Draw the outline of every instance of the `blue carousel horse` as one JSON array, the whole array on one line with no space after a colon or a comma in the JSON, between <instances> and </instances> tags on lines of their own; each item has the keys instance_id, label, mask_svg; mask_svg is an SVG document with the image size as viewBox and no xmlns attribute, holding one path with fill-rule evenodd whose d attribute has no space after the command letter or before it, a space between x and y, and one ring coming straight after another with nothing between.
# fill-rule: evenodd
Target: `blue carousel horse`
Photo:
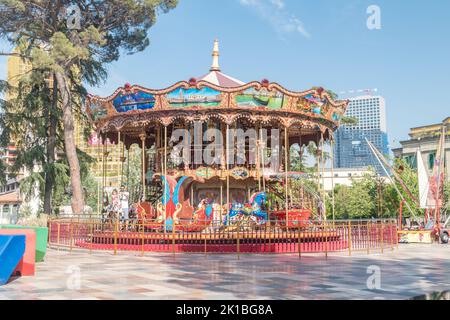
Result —
<instances>
[{"instance_id":1,"label":"blue carousel horse","mask_svg":"<svg viewBox=\"0 0 450 320\"><path fill-rule=\"evenodd\" d=\"M250 199L250 206L239 203L235 203L231 205L229 213L225 218L224 223L225 227L226 226L230 225L232 221L244 216L256 218L254 219L260 224L265 224L268 219L268 215L264 208L264 204L266 203L267 197L265 192L260 192L254 194Z\"/></svg>"}]
</instances>

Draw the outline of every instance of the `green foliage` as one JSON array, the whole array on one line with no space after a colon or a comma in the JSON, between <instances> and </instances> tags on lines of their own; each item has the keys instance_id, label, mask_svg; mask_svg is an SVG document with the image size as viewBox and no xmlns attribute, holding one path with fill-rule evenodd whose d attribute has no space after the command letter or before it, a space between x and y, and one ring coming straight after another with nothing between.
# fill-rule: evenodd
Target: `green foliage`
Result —
<instances>
[{"instance_id":1,"label":"green foliage","mask_svg":"<svg viewBox=\"0 0 450 320\"><path fill-rule=\"evenodd\" d=\"M444 188L444 212L448 214L448 213L450 210L450 180L449 180L445 183Z\"/></svg>"},{"instance_id":2,"label":"green foliage","mask_svg":"<svg viewBox=\"0 0 450 320\"><path fill-rule=\"evenodd\" d=\"M424 214L402 187L399 182L395 182L395 186L386 179L377 177L374 171L371 174L365 175L362 179L354 180L351 187L347 186L337 185L334 191L335 201L335 217L338 219L356 219L379 218L392 218L398 215L401 199L396 189L396 186L401 194L409 204L416 216ZM394 165L394 169L411 191L413 195L418 198L418 189L417 174L404 160L396 159ZM327 200L327 211L330 218L332 213L331 195ZM410 217L411 215L406 206L404 206L403 217Z\"/></svg>"},{"instance_id":3,"label":"green foliage","mask_svg":"<svg viewBox=\"0 0 450 320\"><path fill-rule=\"evenodd\" d=\"M374 199L374 181L367 175L362 180L354 181L351 187L340 185L336 186L335 191L335 217L338 219L366 219L375 217L376 207ZM327 214L331 215L331 210L329 209Z\"/></svg>"},{"instance_id":4,"label":"green foliage","mask_svg":"<svg viewBox=\"0 0 450 320\"><path fill-rule=\"evenodd\" d=\"M404 159L400 159L396 158L394 161L394 169L400 177L404 182L404 183L415 197L417 199L419 199L419 195L418 176L417 171L410 166ZM396 185L403 197L407 202L416 216L422 215L423 213L418 204L414 202L398 181L396 181ZM411 213L405 207L403 215L405 217L411 217ZM392 190L392 197L397 196L398 204L400 203L400 197L396 191L394 195L394 190Z\"/></svg>"}]
</instances>

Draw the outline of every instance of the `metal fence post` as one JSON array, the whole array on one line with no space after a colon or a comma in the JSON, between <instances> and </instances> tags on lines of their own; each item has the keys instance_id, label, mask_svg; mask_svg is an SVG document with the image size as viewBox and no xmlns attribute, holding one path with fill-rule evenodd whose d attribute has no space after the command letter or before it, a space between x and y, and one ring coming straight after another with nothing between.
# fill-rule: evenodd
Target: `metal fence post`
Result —
<instances>
[{"instance_id":1,"label":"metal fence post","mask_svg":"<svg viewBox=\"0 0 450 320\"><path fill-rule=\"evenodd\" d=\"M324 226L325 242L325 256L327 260L328 257L328 235L327 226L327 222L324 222Z\"/></svg>"},{"instance_id":2,"label":"metal fence post","mask_svg":"<svg viewBox=\"0 0 450 320\"><path fill-rule=\"evenodd\" d=\"M172 228L172 252L175 256L175 234L176 236L175 230L176 226L174 222Z\"/></svg>"},{"instance_id":3,"label":"metal fence post","mask_svg":"<svg viewBox=\"0 0 450 320\"><path fill-rule=\"evenodd\" d=\"M349 255L350 257L352 253L352 249L351 246L352 248L351 229L351 221L348 221L348 247Z\"/></svg>"},{"instance_id":4,"label":"metal fence post","mask_svg":"<svg viewBox=\"0 0 450 320\"><path fill-rule=\"evenodd\" d=\"M381 222L380 227L380 241L381 253L384 253L383 245L384 241L383 224L383 222Z\"/></svg>"},{"instance_id":5,"label":"metal fence post","mask_svg":"<svg viewBox=\"0 0 450 320\"><path fill-rule=\"evenodd\" d=\"M90 242L89 253L92 254L92 249L94 238L94 234L93 229L94 231L94 222L93 222L89 224L90 240Z\"/></svg>"},{"instance_id":6,"label":"metal fence post","mask_svg":"<svg viewBox=\"0 0 450 320\"><path fill-rule=\"evenodd\" d=\"M57 226L57 243L58 249L59 251L60 243L60 223L58 223Z\"/></svg>"},{"instance_id":7,"label":"metal fence post","mask_svg":"<svg viewBox=\"0 0 450 320\"><path fill-rule=\"evenodd\" d=\"M300 225L299 223L298 232L298 247L299 259L301 259L301 236Z\"/></svg>"},{"instance_id":8,"label":"metal fence post","mask_svg":"<svg viewBox=\"0 0 450 320\"><path fill-rule=\"evenodd\" d=\"M141 236L141 256L144 256L144 243L145 245L144 233L145 229L144 224L140 224L139 227L140 232Z\"/></svg>"},{"instance_id":9,"label":"metal fence post","mask_svg":"<svg viewBox=\"0 0 450 320\"><path fill-rule=\"evenodd\" d=\"M239 261L240 258L240 227L241 223L240 220L237 224L238 228L237 226L237 257Z\"/></svg>"},{"instance_id":10,"label":"metal fence post","mask_svg":"<svg viewBox=\"0 0 450 320\"><path fill-rule=\"evenodd\" d=\"M73 240L73 223L72 219L71 219L69 227L69 241L70 241L69 245L70 249L70 252L72 252Z\"/></svg>"},{"instance_id":11,"label":"metal fence post","mask_svg":"<svg viewBox=\"0 0 450 320\"><path fill-rule=\"evenodd\" d=\"M391 246L391 250L394 251L394 242L393 231L395 226L392 222L392 220L389 225L390 242Z\"/></svg>"},{"instance_id":12,"label":"metal fence post","mask_svg":"<svg viewBox=\"0 0 450 320\"><path fill-rule=\"evenodd\" d=\"M204 253L206 257L207 254L207 229L206 229L203 234L204 240Z\"/></svg>"},{"instance_id":13,"label":"metal fence post","mask_svg":"<svg viewBox=\"0 0 450 320\"><path fill-rule=\"evenodd\" d=\"M375 248L378 249L379 245L379 235L378 228L378 224L376 221L375 226Z\"/></svg>"},{"instance_id":14,"label":"metal fence post","mask_svg":"<svg viewBox=\"0 0 450 320\"><path fill-rule=\"evenodd\" d=\"M117 244L118 230L119 226L118 225L118 219L115 220L114 237L114 255L118 254L117 253Z\"/></svg>"}]
</instances>

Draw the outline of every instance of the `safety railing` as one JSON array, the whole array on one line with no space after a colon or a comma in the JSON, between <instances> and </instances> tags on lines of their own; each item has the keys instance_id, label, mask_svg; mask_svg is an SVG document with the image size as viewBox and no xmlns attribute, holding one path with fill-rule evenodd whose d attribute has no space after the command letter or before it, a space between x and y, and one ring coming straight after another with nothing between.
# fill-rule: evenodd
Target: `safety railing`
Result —
<instances>
[{"instance_id":1,"label":"safety railing","mask_svg":"<svg viewBox=\"0 0 450 320\"><path fill-rule=\"evenodd\" d=\"M77 248L83 248L91 251L95 250L122 251L150 252L223 254L232 253L236 254L247 253L277 253L296 254L319 253L344 252L350 255L355 252L382 252L393 249L398 245L396 220L340 221L317 222L305 221L289 221L289 227L278 221L270 221L263 225L258 225L251 221L242 221L230 226L223 226L220 221L211 223L204 221L192 223L165 225L155 221L125 221L80 217L68 219L55 219L49 221L49 244L54 247Z\"/></svg>"}]
</instances>

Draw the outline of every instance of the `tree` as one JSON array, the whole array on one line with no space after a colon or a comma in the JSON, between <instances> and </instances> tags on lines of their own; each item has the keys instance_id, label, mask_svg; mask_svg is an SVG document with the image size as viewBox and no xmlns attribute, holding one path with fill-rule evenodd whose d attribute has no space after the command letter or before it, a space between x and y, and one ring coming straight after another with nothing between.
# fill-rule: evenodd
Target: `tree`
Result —
<instances>
[{"instance_id":1,"label":"tree","mask_svg":"<svg viewBox=\"0 0 450 320\"><path fill-rule=\"evenodd\" d=\"M3 101L0 105L1 114L0 119L0 125L3 129L0 133L0 147L8 147L13 140L16 148L17 157L13 165L0 167L1 176L9 175L15 176L25 171L30 173L20 180L20 189L26 200L36 197L38 189L44 204L44 212L48 214L54 213L52 208L70 203L65 196L69 194L66 187L69 181L69 167L64 153L60 152L59 159L56 160L56 149L63 150L63 143L60 117L61 111L61 104L51 85L49 73L34 69L17 79L17 88L8 84L9 101ZM89 175L88 168L93 159L77 150L80 159L82 180L85 189L85 193L95 191L95 195L91 194L85 198L92 200L97 198L97 188L85 177Z\"/></svg>"},{"instance_id":2,"label":"tree","mask_svg":"<svg viewBox=\"0 0 450 320\"><path fill-rule=\"evenodd\" d=\"M72 87L81 86L81 80L91 85L97 85L106 78L105 64L118 60L121 52L131 54L142 51L149 45L148 30L154 25L158 12L164 13L176 7L178 0L154 0L136 1L128 0L96 1L43 0L39 1L0 0L0 36L15 46L21 42L27 48L19 53L5 53L9 55L17 55L29 61L34 69L49 70L53 73L62 102L62 114L65 152L69 166L72 191L72 208L75 213L82 213L84 206L83 195L81 183L80 168L74 137L74 122L73 109L76 102L72 94Z\"/></svg>"},{"instance_id":3,"label":"tree","mask_svg":"<svg viewBox=\"0 0 450 320\"><path fill-rule=\"evenodd\" d=\"M373 181L369 176L365 176L362 180L354 180L351 187L338 185L335 191L336 215L337 218L353 219L368 219L376 216L376 207L372 191L374 187Z\"/></svg>"}]
</instances>

